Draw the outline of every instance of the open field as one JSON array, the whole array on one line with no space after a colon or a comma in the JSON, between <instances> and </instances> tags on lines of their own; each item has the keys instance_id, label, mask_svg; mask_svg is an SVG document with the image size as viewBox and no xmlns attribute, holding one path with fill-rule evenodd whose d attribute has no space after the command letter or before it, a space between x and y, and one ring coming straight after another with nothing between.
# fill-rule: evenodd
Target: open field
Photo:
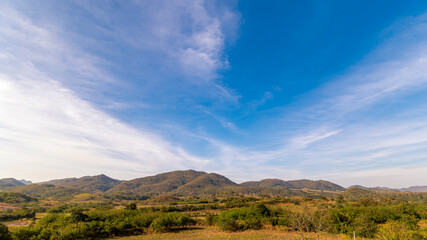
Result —
<instances>
[{"instance_id":1,"label":"open field","mask_svg":"<svg viewBox=\"0 0 427 240\"><path fill-rule=\"evenodd\" d=\"M320 239L339 240L352 239L354 231L357 239L391 239L422 240L427 239L427 193L411 193L371 189L353 188L333 191L306 189L295 190L283 189L279 191L272 186L276 184L288 184L280 180L266 180L262 182L249 182L245 185L239 186L218 175L192 171L178 171L148 178L140 181L167 181L161 186L149 184L145 187L157 187L158 191L145 195L137 192L125 191L113 193L95 191L91 193L81 190L50 185L27 185L9 189L23 192L2 192L0 202L0 230L8 234L8 239L0 235L0 239L16 240L39 239L71 240L82 239L187 239L191 240L200 239L272 239L306 239L315 240L320 233ZM103 189L103 183L113 181L105 176L85 177L81 183L83 189ZM195 185L190 181L189 185L184 185L186 193L173 191L165 194L162 189L171 189L183 179L193 175L202 176ZM332 183L303 180L291 183L298 187L303 183L314 188L335 187ZM233 185L227 190L220 192L221 186L224 182ZM212 183L219 185L215 189L208 185ZM90 184L86 183L88 179L96 180ZM252 186L261 183L262 187ZM237 191L227 191L233 189Z\"/></svg>"},{"instance_id":2,"label":"open field","mask_svg":"<svg viewBox=\"0 0 427 240\"><path fill-rule=\"evenodd\" d=\"M200 227L202 228L197 228L173 232L153 234L153 233L145 235L117 238L111 238L111 239L134 240L171 240L175 239L186 240L198 240L198 239L215 240L280 240L286 239L291 240L300 240L301 236L299 233L280 230L269 230L265 229L261 230L250 230L239 232L227 232L221 231L214 227L205 227L207 228ZM338 240L351 239L343 235L334 235L322 233L320 239ZM317 235L313 232L309 239L317 239ZM357 239L363 239L362 237Z\"/></svg>"}]
</instances>

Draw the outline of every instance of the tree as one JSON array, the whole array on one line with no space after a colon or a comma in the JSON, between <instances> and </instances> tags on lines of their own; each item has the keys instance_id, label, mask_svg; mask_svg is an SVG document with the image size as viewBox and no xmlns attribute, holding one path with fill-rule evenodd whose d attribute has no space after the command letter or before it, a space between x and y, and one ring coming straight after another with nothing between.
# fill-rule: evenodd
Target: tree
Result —
<instances>
[{"instance_id":1,"label":"tree","mask_svg":"<svg viewBox=\"0 0 427 240\"><path fill-rule=\"evenodd\" d=\"M336 203L343 203L344 202L344 198L343 195L339 194L336 198Z\"/></svg>"},{"instance_id":2,"label":"tree","mask_svg":"<svg viewBox=\"0 0 427 240\"><path fill-rule=\"evenodd\" d=\"M413 235L409 229L409 227L405 223L397 221L388 221L387 223L382 226L381 227L378 232L377 237L382 240L410 240L414 239Z\"/></svg>"},{"instance_id":3,"label":"tree","mask_svg":"<svg viewBox=\"0 0 427 240\"><path fill-rule=\"evenodd\" d=\"M136 203L132 203L128 205L124 208L127 210L137 210L137 206Z\"/></svg>"},{"instance_id":4,"label":"tree","mask_svg":"<svg viewBox=\"0 0 427 240\"><path fill-rule=\"evenodd\" d=\"M377 225L369 214L365 213L361 213L354 219L353 220L351 224L351 227L355 233L359 236L367 238L373 238L378 229L378 225ZM350 231L349 230L348 234L352 234L354 232Z\"/></svg>"},{"instance_id":5,"label":"tree","mask_svg":"<svg viewBox=\"0 0 427 240\"><path fill-rule=\"evenodd\" d=\"M12 237L9 231L8 227L1 223L0 224L0 239L5 240L12 240Z\"/></svg>"},{"instance_id":6,"label":"tree","mask_svg":"<svg viewBox=\"0 0 427 240\"><path fill-rule=\"evenodd\" d=\"M312 220L313 227L317 234L317 239L319 240L320 238L320 233L325 227L325 220L327 213L327 209L317 209L319 210L315 211L313 221Z\"/></svg>"},{"instance_id":7,"label":"tree","mask_svg":"<svg viewBox=\"0 0 427 240\"><path fill-rule=\"evenodd\" d=\"M88 218L89 217L85 214L84 214L82 209L75 208L77 209L73 209L71 213L71 217L72 221L76 223L81 222L83 222L87 220Z\"/></svg>"},{"instance_id":8,"label":"tree","mask_svg":"<svg viewBox=\"0 0 427 240\"><path fill-rule=\"evenodd\" d=\"M305 239L304 234L306 231L307 233L307 239L309 239L309 234L312 226L313 218L313 214L309 209L305 208L301 213L299 212L293 212L292 215L293 224L294 228L299 230L301 234L301 239Z\"/></svg>"}]
</instances>

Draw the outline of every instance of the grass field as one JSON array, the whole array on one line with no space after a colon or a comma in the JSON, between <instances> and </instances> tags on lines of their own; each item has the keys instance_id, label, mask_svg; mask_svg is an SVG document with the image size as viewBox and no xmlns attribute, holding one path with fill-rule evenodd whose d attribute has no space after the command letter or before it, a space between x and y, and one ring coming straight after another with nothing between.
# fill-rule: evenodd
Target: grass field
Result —
<instances>
[{"instance_id":1,"label":"grass field","mask_svg":"<svg viewBox=\"0 0 427 240\"><path fill-rule=\"evenodd\" d=\"M206 228L197 228L173 232L163 233L151 233L143 235L137 236L126 237L116 238L114 239L129 240L172 240L176 239L183 240L196 240L200 239L215 240L278 240L284 240L282 239L291 240L301 240L301 235L295 232L290 232L279 230L271 230L267 229L259 230L250 230L239 232L227 232L221 231L214 227L208 227ZM332 240L338 240L351 239L343 235L339 236L335 235L326 234L322 233L320 237L321 240L325 239ZM310 239L314 240L318 238L313 232L311 236L310 234ZM357 238L359 240L363 238Z\"/></svg>"}]
</instances>

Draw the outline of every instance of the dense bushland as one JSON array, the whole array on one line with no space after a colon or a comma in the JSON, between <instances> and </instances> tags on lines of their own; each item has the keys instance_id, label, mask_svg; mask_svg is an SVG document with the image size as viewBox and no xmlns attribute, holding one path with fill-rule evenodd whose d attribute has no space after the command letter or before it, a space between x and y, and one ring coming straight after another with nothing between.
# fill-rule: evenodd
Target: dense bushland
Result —
<instances>
[{"instance_id":1,"label":"dense bushland","mask_svg":"<svg viewBox=\"0 0 427 240\"><path fill-rule=\"evenodd\" d=\"M71 239L96 239L109 237L140 234L149 231L153 231L158 232L167 231L173 228L190 226L196 224L194 220L185 214L177 213L168 213L148 211L144 209L138 210L132 207L127 209L115 210L93 210L85 212L80 209L74 209L70 215L58 213L53 213L48 215L33 225L19 228L12 232L13 237L20 240L29 239L59 239L64 240Z\"/></svg>"},{"instance_id":2,"label":"dense bushland","mask_svg":"<svg viewBox=\"0 0 427 240\"><path fill-rule=\"evenodd\" d=\"M263 204L256 204L249 207L245 207L221 212L216 222L220 229L229 231L233 231L251 229L259 229L262 227L263 223L266 224L270 221L271 214L271 210Z\"/></svg>"},{"instance_id":3,"label":"dense bushland","mask_svg":"<svg viewBox=\"0 0 427 240\"><path fill-rule=\"evenodd\" d=\"M353 231L360 237L373 238L377 236L384 236L391 228L403 236L410 236L410 239L424 239L420 232L418 224L419 220L426 219L427 210L425 205L402 204L386 206L357 206L355 205L328 208L323 207L311 208L306 207L298 210L290 210L285 208L275 207L268 207L262 204L256 204L249 207L245 207L224 211L217 216L208 215L206 218L207 223L215 222L220 229L227 231L237 231L249 229L260 229L265 225L284 226L293 231L300 231L302 235L312 233L319 233L322 231L326 231L330 233L341 233L352 235ZM395 239L393 238L384 238L387 239Z\"/></svg>"},{"instance_id":4,"label":"dense bushland","mask_svg":"<svg viewBox=\"0 0 427 240\"><path fill-rule=\"evenodd\" d=\"M20 208L22 209L12 210L8 209L10 210L2 211L0 213L0 221L6 221L24 219L22 218L34 219L36 214L34 209L24 208Z\"/></svg>"},{"instance_id":5,"label":"dense bushland","mask_svg":"<svg viewBox=\"0 0 427 240\"><path fill-rule=\"evenodd\" d=\"M5 240L12 240L12 236L9 231L8 227L1 223L0 224L0 239Z\"/></svg>"},{"instance_id":6,"label":"dense bushland","mask_svg":"<svg viewBox=\"0 0 427 240\"><path fill-rule=\"evenodd\" d=\"M0 202L11 203L24 203L26 202L37 201L37 199L31 197L21 193L11 192L0 192Z\"/></svg>"},{"instance_id":7,"label":"dense bushland","mask_svg":"<svg viewBox=\"0 0 427 240\"><path fill-rule=\"evenodd\" d=\"M273 228L279 228L283 230L300 232L302 238L308 238L310 234L318 235L322 232L352 235L354 230L357 237L361 237L381 239L427 239L427 229L420 229L420 221L427 219L427 205L422 202L410 203L403 201L387 201L365 197L353 201L349 201L341 195L336 195L334 199L301 197L297 198L235 197L204 199L189 199L169 198L173 201L163 205L146 205L137 209L137 204L126 201L117 203L107 201L103 203L71 202L59 205L50 205L44 209L48 216L33 222L30 226L11 228L12 239L96 239L119 236L135 235L153 232L162 232L194 225L215 225L222 231L242 231L250 229ZM34 218L35 212L43 209L39 208L23 208L14 211L10 210L2 212L5 216L4 220L10 220L22 218ZM195 221L204 215L205 221ZM121 205L125 209L113 209Z\"/></svg>"}]
</instances>

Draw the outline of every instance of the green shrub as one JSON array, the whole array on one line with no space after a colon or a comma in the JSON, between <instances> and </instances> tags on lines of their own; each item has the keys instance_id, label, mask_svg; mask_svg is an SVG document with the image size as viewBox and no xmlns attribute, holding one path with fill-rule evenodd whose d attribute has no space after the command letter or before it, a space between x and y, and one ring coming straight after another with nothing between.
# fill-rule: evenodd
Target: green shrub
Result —
<instances>
[{"instance_id":1,"label":"green shrub","mask_svg":"<svg viewBox=\"0 0 427 240\"><path fill-rule=\"evenodd\" d=\"M271 210L263 204L256 204L249 207L240 208L221 212L217 220L217 224L222 230L229 231L234 231L250 229L258 229L262 228L262 222L266 222L270 223Z\"/></svg>"},{"instance_id":2,"label":"green shrub","mask_svg":"<svg viewBox=\"0 0 427 240\"><path fill-rule=\"evenodd\" d=\"M423 239L422 235L421 237L417 232L411 230L411 227L406 224L407 223L396 221L388 221L387 223L381 226L377 234L377 238L383 240L410 240Z\"/></svg>"},{"instance_id":3,"label":"green shrub","mask_svg":"<svg viewBox=\"0 0 427 240\"><path fill-rule=\"evenodd\" d=\"M137 206L136 203L132 203L128 205L124 208L127 210L137 210Z\"/></svg>"},{"instance_id":4,"label":"green shrub","mask_svg":"<svg viewBox=\"0 0 427 240\"><path fill-rule=\"evenodd\" d=\"M262 228L262 224L260 220L257 218L247 218L243 223L242 229L245 230L249 229L258 230Z\"/></svg>"},{"instance_id":5,"label":"green shrub","mask_svg":"<svg viewBox=\"0 0 427 240\"><path fill-rule=\"evenodd\" d=\"M219 216L217 220L217 225L221 230L226 231L237 231L241 229L241 227L237 222L237 221L233 215L232 214L228 214L224 212L222 212Z\"/></svg>"},{"instance_id":6,"label":"green shrub","mask_svg":"<svg viewBox=\"0 0 427 240\"><path fill-rule=\"evenodd\" d=\"M0 202L11 203L22 203L29 202L33 201L34 202L38 200L36 199L21 193L11 192L0 192Z\"/></svg>"},{"instance_id":7,"label":"green shrub","mask_svg":"<svg viewBox=\"0 0 427 240\"><path fill-rule=\"evenodd\" d=\"M206 214L205 219L206 224L210 226L214 225L216 220L215 216L211 214L207 213L209 214Z\"/></svg>"},{"instance_id":8,"label":"green shrub","mask_svg":"<svg viewBox=\"0 0 427 240\"><path fill-rule=\"evenodd\" d=\"M49 239L71 240L74 239L98 239L108 237L131 235L140 234L144 232L150 227L155 231L166 231L175 227L183 227L195 224L194 220L188 216L180 213L169 213L135 210L130 211L124 209L120 210L116 209L108 210L94 210L83 213L82 209L74 209L70 215L54 213L48 215L39 221L34 226L22 227L18 228L12 232L13 236L18 240Z\"/></svg>"},{"instance_id":9,"label":"green shrub","mask_svg":"<svg viewBox=\"0 0 427 240\"><path fill-rule=\"evenodd\" d=\"M8 227L1 223L0 224L0 239L5 240L12 240L12 237L9 231Z\"/></svg>"},{"instance_id":10,"label":"green shrub","mask_svg":"<svg viewBox=\"0 0 427 240\"><path fill-rule=\"evenodd\" d=\"M378 225L375 223L371 217L364 214L357 216L352 222L351 227L359 237L373 238L375 235L378 229ZM351 230L347 233L352 234Z\"/></svg>"},{"instance_id":11,"label":"green shrub","mask_svg":"<svg viewBox=\"0 0 427 240\"><path fill-rule=\"evenodd\" d=\"M186 226L195 224L195 221L189 217L185 215L176 213L167 213L161 215L157 218L154 219L150 226L155 232L161 232L169 230L174 227L186 227Z\"/></svg>"},{"instance_id":12,"label":"green shrub","mask_svg":"<svg viewBox=\"0 0 427 240\"><path fill-rule=\"evenodd\" d=\"M34 226L31 226L27 227L22 227L18 228L12 232L12 235L14 239L21 240L26 240L41 239L37 237L40 234L41 230L40 228L32 227Z\"/></svg>"},{"instance_id":13,"label":"green shrub","mask_svg":"<svg viewBox=\"0 0 427 240\"><path fill-rule=\"evenodd\" d=\"M0 221L16 220L25 218L29 218L30 219L35 218L35 216L36 212L32 209L26 208L20 208L22 209L13 210L15 211L9 210L0 212Z\"/></svg>"},{"instance_id":14,"label":"green shrub","mask_svg":"<svg viewBox=\"0 0 427 240\"><path fill-rule=\"evenodd\" d=\"M80 209L76 208L78 209L74 209L71 211L71 215L70 215L73 222L83 222L87 220L88 219L88 215L84 214L82 209Z\"/></svg>"}]
</instances>

